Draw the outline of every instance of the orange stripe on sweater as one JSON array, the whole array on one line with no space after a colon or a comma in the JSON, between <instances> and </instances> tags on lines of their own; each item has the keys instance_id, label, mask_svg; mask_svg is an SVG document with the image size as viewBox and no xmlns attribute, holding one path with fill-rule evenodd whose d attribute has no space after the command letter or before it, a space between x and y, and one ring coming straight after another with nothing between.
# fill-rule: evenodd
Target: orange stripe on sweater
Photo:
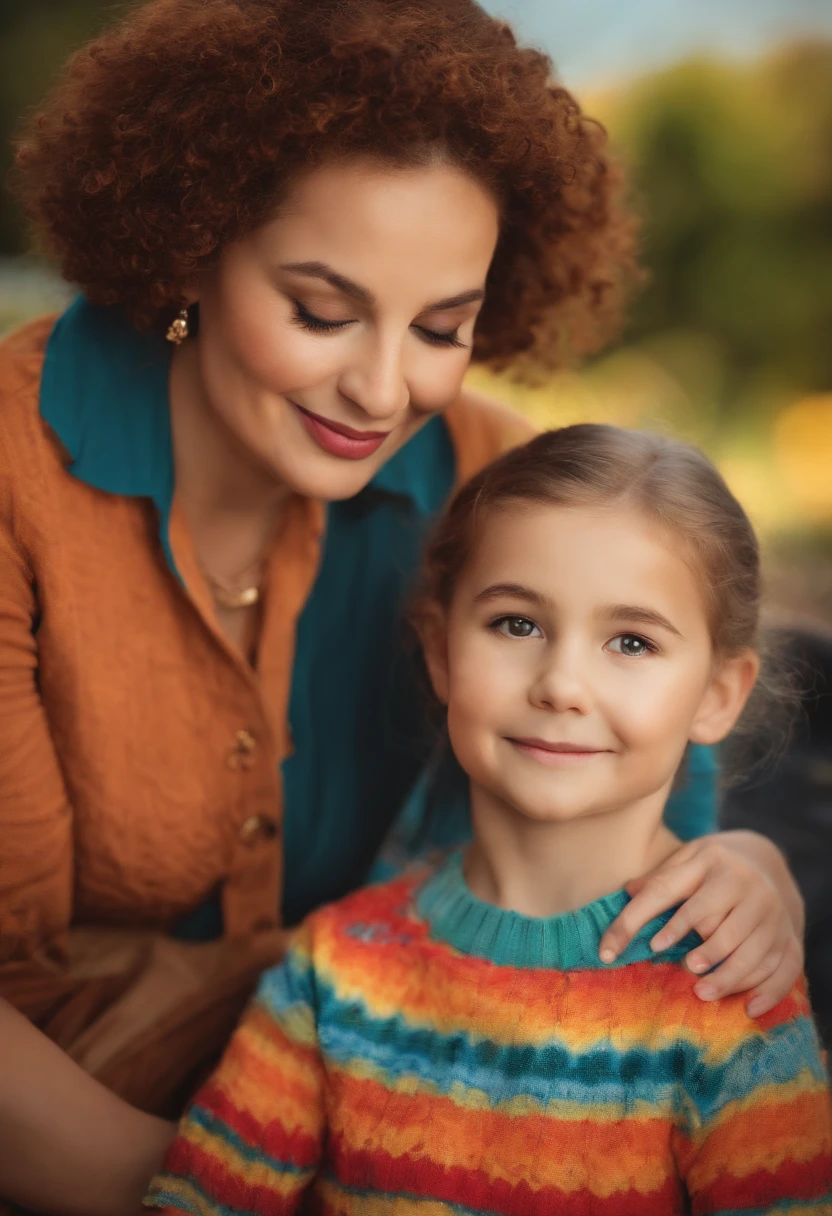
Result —
<instances>
[{"instance_id":1,"label":"orange stripe on sweater","mask_svg":"<svg viewBox=\"0 0 832 1216\"><path fill-rule=\"evenodd\" d=\"M667 1119L629 1117L626 1121L596 1123L587 1110L583 1119L568 1123L535 1112L524 1117L484 1108L476 1111L457 1105L451 1098L437 1095L393 1093L373 1081L358 1081L344 1074L332 1072L329 1077L331 1109L330 1133L351 1150L381 1151L396 1159L409 1154L428 1159L439 1167L480 1170L515 1187L525 1181L536 1188L554 1186L565 1193L586 1188L601 1197L631 1189L647 1194L659 1190L673 1170Z\"/></svg>"},{"instance_id":2,"label":"orange stripe on sweater","mask_svg":"<svg viewBox=\"0 0 832 1216\"><path fill-rule=\"evenodd\" d=\"M288 1128L297 1128L313 1133L319 1126L323 1071L322 1061L316 1051L291 1041L280 1027L255 1006L233 1037L212 1084L221 1089L230 1103L239 1110L247 1111L258 1123L265 1124L273 1120L278 1112L282 1123Z\"/></svg>"},{"instance_id":3,"label":"orange stripe on sweater","mask_svg":"<svg viewBox=\"0 0 832 1216\"><path fill-rule=\"evenodd\" d=\"M757 1089L745 1102L733 1102L708 1127L708 1137L713 1136L717 1151L710 1151L707 1139L701 1147L696 1145L696 1138L687 1143L682 1156L691 1162L691 1177L698 1187L710 1187L724 1174L726 1162L730 1164L731 1174L738 1179L763 1171L775 1172L785 1165L804 1164L832 1154L832 1125L827 1088L806 1072L789 1085Z\"/></svg>"},{"instance_id":4,"label":"orange stripe on sweater","mask_svg":"<svg viewBox=\"0 0 832 1216\"><path fill-rule=\"evenodd\" d=\"M633 1047L653 1049L680 1039L680 1025L692 1041L708 1043L708 1062L719 1063L754 1031L745 1009L744 994L714 1002L702 1002L691 992L696 979L679 963L636 963L616 973L614 984L605 969L561 973L499 967L485 960L462 956L414 931L421 925L402 917L390 917L390 940L366 943L343 931L352 922L328 909L316 924L316 967L321 978L333 986L342 1000L361 999L373 1016L383 1019L400 1015L414 1026L430 1026L441 1032L459 1030L491 1039L496 1044L536 1045L561 1039L571 1051L580 1051L605 1040L621 1051ZM799 987L757 1025L766 1030L807 1010L805 993ZM396 930L409 938L397 943Z\"/></svg>"}]
</instances>

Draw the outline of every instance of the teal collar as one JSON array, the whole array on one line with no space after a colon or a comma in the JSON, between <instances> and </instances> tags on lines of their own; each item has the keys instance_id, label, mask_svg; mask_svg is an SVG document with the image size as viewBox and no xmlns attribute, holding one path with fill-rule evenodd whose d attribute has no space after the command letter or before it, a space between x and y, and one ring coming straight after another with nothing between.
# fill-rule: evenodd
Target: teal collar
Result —
<instances>
[{"instance_id":1,"label":"teal collar","mask_svg":"<svg viewBox=\"0 0 832 1216\"><path fill-rule=\"evenodd\" d=\"M168 381L171 347L158 333L138 333L120 309L93 305L80 296L56 322L48 342L42 377L40 407L42 416L59 438L70 457L69 470L76 478L108 493L153 499L164 522L168 521L174 490L174 470L168 399ZM436 461L437 427L444 437L444 422L435 417L384 465L363 493L375 491L408 499L423 516L432 513L438 495L434 480L447 474Z\"/></svg>"},{"instance_id":2,"label":"teal collar","mask_svg":"<svg viewBox=\"0 0 832 1216\"><path fill-rule=\"evenodd\" d=\"M141 334L130 326L119 309L94 306L80 296L58 320L48 340L42 377L40 403L41 415L58 437L72 459L68 470L79 479L110 494L151 497L162 511L168 509L173 490L173 468L167 387L171 350L157 334Z\"/></svg>"},{"instance_id":3,"label":"teal collar","mask_svg":"<svg viewBox=\"0 0 832 1216\"><path fill-rule=\"evenodd\" d=\"M601 937L630 900L623 889L576 910L545 918L533 918L480 901L468 888L463 871L463 850L455 850L424 883L417 895L416 902L419 913L429 925L433 937L446 942L462 953L487 959L499 965L528 968L569 969L604 969L646 960L661 961L678 960L702 941L693 932L671 949L657 953L650 950L649 941L670 918L672 911L664 913L643 928L613 964L601 964L598 954Z\"/></svg>"}]
</instances>

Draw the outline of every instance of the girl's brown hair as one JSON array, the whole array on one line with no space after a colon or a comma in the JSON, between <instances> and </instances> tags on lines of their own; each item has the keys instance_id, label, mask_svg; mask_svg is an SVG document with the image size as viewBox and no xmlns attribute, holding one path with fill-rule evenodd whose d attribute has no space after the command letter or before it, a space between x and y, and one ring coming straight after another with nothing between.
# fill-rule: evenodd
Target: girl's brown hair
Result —
<instances>
[{"instance_id":1,"label":"girl's brown hair","mask_svg":"<svg viewBox=\"0 0 832 1216\"><path fill-rule=\"evenodd\" d=\"M702 588L714 650L718 657L736 655L748 647L760 653L765 649L760 635L761 567L758 541L749 519L713 464L695 447L654 434L585 423L544 433L489 465L459 490L440 522L426 553L422 588L415 602L413 620L420 632L438 607L444 612L449 608L457 581L490 514L524 505L636 507L681 546ZM788 679L770 654L743 720L743 731L752 732L776 702L781 709L793 700Z\"/></svg>"},{"instance_id":2,"label":"girl's brown hair","mask_svg":"<svg viewBox=\"0 0 832 1216\"><path fill-rule=\"evenodd\" d=\"M758 645L761 580L758 542L749 519L712 463L695 447L654 434L585 423L544 433L487 466L456 494L442 520L426 555L424 592L427 599L447 609L456 582L488 514L526 503L567 507L605 506L636 507L681 542L699 579L706 602L713 646L718 653L733 654Z\"/></svg>"},{"instance_id":3,"label":"girl's brown hair","mask_svg":"<svg viewBox=\"0 0 832 1216\"><path fill-rule=\"evenodd\" d=\"M614 331L634 268L635 225L622 201L621 175L610 159L604 131L552 77L549 58L537 50L519 47L509 27L469 0L150 0L74 55L64 78L20 132L15 177L27 213L68 277L96 303L122 305L138 327L165 327L180 306L186 288L223 248L270 219L294 176L327 159L366 156L402 166L430 163L438 155L468 173L496 197L503 225L474 342L473 359L538 374L570 355L597 348Z\"/></svg>"}]
</instances>

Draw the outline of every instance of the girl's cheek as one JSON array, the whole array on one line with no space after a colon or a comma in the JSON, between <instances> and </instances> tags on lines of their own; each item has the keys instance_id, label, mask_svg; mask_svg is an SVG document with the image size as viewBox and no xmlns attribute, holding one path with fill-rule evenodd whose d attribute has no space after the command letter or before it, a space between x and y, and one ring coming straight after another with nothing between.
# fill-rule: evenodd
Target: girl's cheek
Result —
<instances>
[{"instance_id":1,"label":"girl's cheek","mask_svg":"<svg viewBox=\"0 0 832 1216\"><path fill-rule=\"evenodd\" d=\"M478 723L487 724L502 721L522 703L527 689L528 679L521 665L511 659L505 652L508 648L480 643L449 651L449 692L458 716L474 724Z\"/></svg>"},{"instance_id":2,"label":"girl's cheek","mask_svg":"<svg viewBox=\"0 0 832 1216\"><path fill-rule=\"evenodd\" d=\"M626 707L620 707L616 715L618 732L623 739L630 742L633 748L671 747L682 746L688 736L694 712L682 695L670 696L660 695L650 696L647 690L642 690L641 695L632 697Z\"/></svg>"}]
</instances>

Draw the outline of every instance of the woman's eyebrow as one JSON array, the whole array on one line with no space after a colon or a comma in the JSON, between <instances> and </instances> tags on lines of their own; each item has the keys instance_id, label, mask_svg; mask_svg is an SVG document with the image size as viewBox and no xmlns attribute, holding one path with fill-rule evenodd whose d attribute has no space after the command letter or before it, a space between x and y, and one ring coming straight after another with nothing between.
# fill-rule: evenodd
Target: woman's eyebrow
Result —
<instances>
[{"instance_id":1,"label":"woman's eyebrow","mask_svg":"<svg viewBox=\"0 0 832 1216\"><path fill-rule=\"evenodd\" d=\"M473 289L468 291L460 293L455 296L449 297L431 304L421 311L425 312L433 312L449 310L474 302L484 299L485 293L483 289Z\"/></svg>"},{"instance_id":2,"label":"woman's eyebrow","mask_svg":"<svg viewBox=\"0 0 832 1216\"><path fill-rule=\"evenodd\" d=\"M290 263L281 264L280 269L292 272L306 277L320 279L326 282L338 291L367 305L375 304L375 298L369 290L336 271L326 263L315 261L308 262Z\"/></svg>"},{"instance_id":3,"label":"woman's eyebrow","mask_svg":"<svg viewBox=\"0 0 832 1216\"><path fill-rule=\"evenodd\" d=\"M321 279L343 294L369 306L375 305L376 301L372 291L341 274L327 264L319 261L309 261L296 263L282 263L280 269L311 278ZM435 312L453 309L483 299L485 294L484 289L479 288L460 293L433 303L423 308L420 312Z\"/></svg>"}]
</instances>

